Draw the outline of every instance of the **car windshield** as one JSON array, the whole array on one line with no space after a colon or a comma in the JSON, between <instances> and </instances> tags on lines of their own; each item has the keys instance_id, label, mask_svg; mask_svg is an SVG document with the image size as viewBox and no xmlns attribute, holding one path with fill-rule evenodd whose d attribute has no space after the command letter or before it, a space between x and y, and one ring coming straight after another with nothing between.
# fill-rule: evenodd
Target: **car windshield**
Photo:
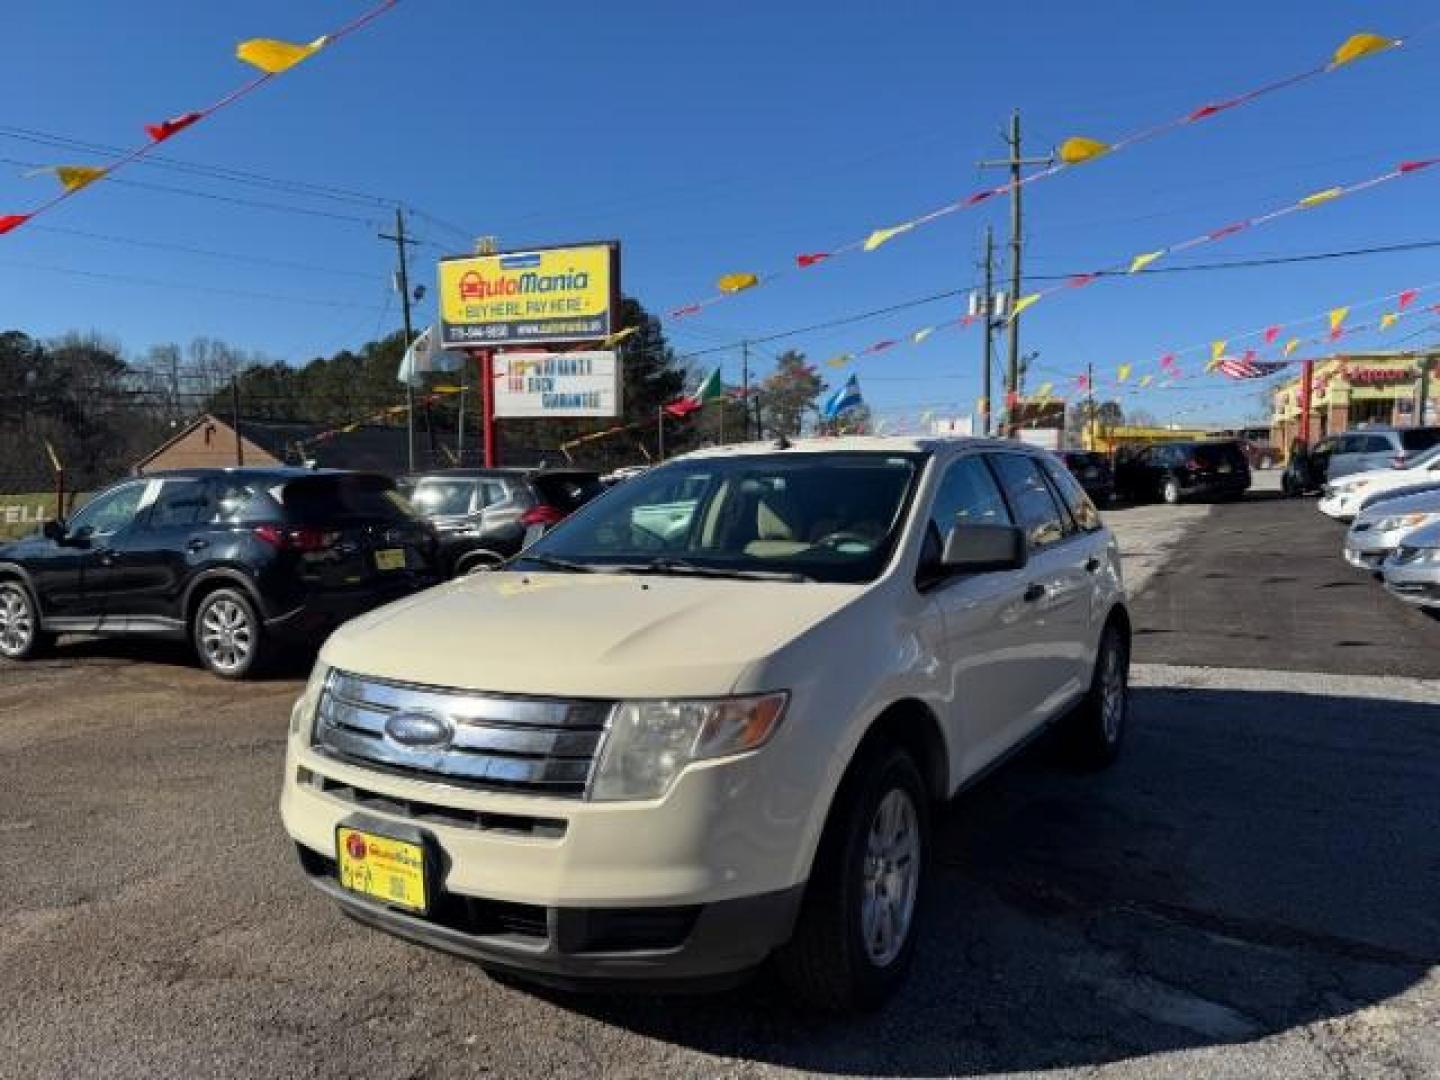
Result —
<instances>
[{"instance_id":1,"label":"car windshield","mask_svg":"<svg viewBox=\"0 0 1440 1080\"><path fill-rule=\"evenodd\" d=\"M782 453L681 460L647 472L588 505L526 550L515 564L523 568L577 570L611 568L631 572L772 578L776 575L830 582L866 582L880 575L893 550L924 454L840 453Z\"/></svg>"},{"instance_id":2,"label":"car windshield","mask_svg":"<svg viewBox=\"0 0 1440 1080\"><path fill-rule=\"evenodd\" d=\"M1422 452L1430 453L1440 448L1440 428L1415 428L1402 430L1399 434L1402 447L1408 454L1416 454Z\"/></svg>"},{"instance_id":3,"label":"car windshield","mask_svg":"<svg viewBox=\"0 0 1440 1080\"><path fill-rule=\"evenodd\" d=\"M469 513L478 483L475 479L431 478L419 479L407 494L414 509L423 516L440 516L463 515Z\"/></svg>"},{"instance_id":4,"label":"car windshield","mask_svg":"<svg viewBox=\"0 0 1440 1080\"><path fill-rule=\"evenodd\" d=\"M1233 442L1197 443L1191 450L1192 456L1203 465L1216 466L1224 464L1237 465L1245 463L1245 455L1239 444Z\"/></svg>"},{"instance_id":5,"label":"car windshield","mask_svg":"<svg viewBox=\"0 0 1440 1080\"><path fill-rule=\"evenodd\" d=\"M308 524L353 520L406 521L412 518L412 509L390 481L382 477L358 474L314 476L288 482L274 489L289 521Z\"/></svg>"}]
</instances>

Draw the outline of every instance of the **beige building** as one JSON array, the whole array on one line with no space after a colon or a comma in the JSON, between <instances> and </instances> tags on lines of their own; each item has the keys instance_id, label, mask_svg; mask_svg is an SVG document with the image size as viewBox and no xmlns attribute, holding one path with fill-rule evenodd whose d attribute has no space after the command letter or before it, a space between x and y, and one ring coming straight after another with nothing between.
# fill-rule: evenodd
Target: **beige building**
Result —
<instances>
[{"instance_id":1,"label":"beige building","mask_svg":"<svg viewBox=\"0 0 1440 1080\"><path fill-rule=\"evenodd\" d=\"M1419 418L1422 364L1433 357L1407 352L1342 353L1314 363L1310 408L1310 435L1311 441L1366 424L1404 426L1438 423L1434 387L1430 388L1425 418ZM1288 449L1300 434L1301 380L1298 376L1275 388L1271 424L1273 445Z\"/></svg>"}]
</instances>

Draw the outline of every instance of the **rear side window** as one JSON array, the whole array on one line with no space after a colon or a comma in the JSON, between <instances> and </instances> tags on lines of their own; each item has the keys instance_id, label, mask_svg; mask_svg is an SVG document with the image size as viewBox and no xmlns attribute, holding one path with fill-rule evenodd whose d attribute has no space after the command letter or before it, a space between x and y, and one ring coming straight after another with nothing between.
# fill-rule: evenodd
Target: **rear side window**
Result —
<instances>
[{"instance_id":1,"label":"rear side window","mask_svg":"<svg viewBox=\"0 0 1440 1080\"><path fill-rule=\"evenodd\" d=\"M1046 460L1043 465L1078 526L1084 531L1095 531L1103 527L1100 514L1087 494L1072 474L1058 463Z\"/></svg>"},{"instance_id":2,"label":"rear side window","mask_svg":"<svg viewBox=\"0 0 1440 1080\"><path fill-rule=\"evenodd\" d=\"M1024 529L1031 549L1037 550L1061 541L1070 530L1066 513L1057 502L1038 465L1029 455L1013 454L995 454L989 456L1017 522Z\"/></svg>"},{"instance_id":3,"label":"rear side window","mask_svg":"<svg viewBox=\"0 0 1440 1080\"><path fill-rule=\"evenodd\" d=\"M544 474L532 478L532 484L543 502L569 514L605 490L598 477L581 474Z\"/></svg>"},{"instance_id":4,"label":"rear side window","mask_svg":"<svg viewBox=\"0 0 1440 1080\"><path fill-rule=\"evenodd\" d=\"M1407 453L1412 455L1430 448L1440 442L1440 428L1419 428L1403 430L1400 434L1401 445Z\"/></svg>"},{"instance_id":5,"label":"rear side window","mask_svg":"<svg viewBox=\"0 0 1440 1080\"><path fill-rule=\"evenodd\" d=\"M407 495L415 510L423 515L451 516L468 514L471 510L471 504L478 485L473 479L426 478L419 481Z\"/></svg>"},{"instance_id":6,"label":"rear side window","mask_svg":"<svg viewBox=\"0 0 1440 1080\"><path fill-rule=\"evenodd\" d=\"M342 520L405 521L413 517L413 511L391 482L381 477L350 475L309 477L284 483L279 493L279 500L284 508L287 521L299 524L316 524Z\"/></svg>"},{"instance_id":7,"label":"rear side window","mask_svg":"<svg viewBox=\"0 0 1440 1080\"><path fill-rule=\"evenodd\" d=\"M165 480L146 520L146 528L159 529L193 526L207 521L213 516L210 486L206 481L198 479Z\"/></svg>"},{"instance_id":8,"label":"rear side window","mask_svg":"<svg viewBox=\"0 0 1440 1080\"><path fill-rule=\"evenodd\" d=\"M1365 439L1362 453L1390 453L1393 448L1390 439L1383 435L1367 435Z\"/></svg>"}]
</instances>

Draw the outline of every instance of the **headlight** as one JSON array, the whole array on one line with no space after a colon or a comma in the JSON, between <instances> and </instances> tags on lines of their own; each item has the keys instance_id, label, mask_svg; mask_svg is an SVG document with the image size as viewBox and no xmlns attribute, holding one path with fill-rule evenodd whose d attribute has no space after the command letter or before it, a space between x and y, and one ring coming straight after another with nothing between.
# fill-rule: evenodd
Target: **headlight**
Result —
<instances>
[{"instance_id":1,"label":"headlight","mask_svg":"<svg viewBox=\"0 0 1440 1080\"><path fill-rule=\"evenodd\" d=\"M303 723L312 726L319 700L332 668L321 660L317 659L305 688L292 713L291 734L297 733Z\"/></svg>"},{"instance_id":2,"label":"headlight","mask_svg":"<svg viewBox=\"0 0 1440 1080\"><path fill-rule=\"evenodd\" d=\"M680 772L691 762L739 754L761 747L779 726L789 695L779 692L762 695L704 700L671 700L622 702L614 711L591 787L590 799L600 801L659 798L664 795Z\"/></svg>"},{"instance_id":3,"label":"headlight","mask_svg":"<svg viewBox=\"0 0 1440 1080\"><path fill-rule=\"evenodd\" d=\"M1377 521L1373 527L1379 531L1392 531L1397 529L1417 527L1440 519L1440 514L1420 512L1386 517Z\"/></svg>"}]
</instances>

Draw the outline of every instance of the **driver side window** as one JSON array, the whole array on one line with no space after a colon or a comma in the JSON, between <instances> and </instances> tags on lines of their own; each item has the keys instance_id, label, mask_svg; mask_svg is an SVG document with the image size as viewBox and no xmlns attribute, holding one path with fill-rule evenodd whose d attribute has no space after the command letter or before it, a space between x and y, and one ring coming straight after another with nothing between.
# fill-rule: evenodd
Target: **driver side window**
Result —
<instances>
[{"instance_id":1,"label":"driver side window","mask_svg":"<svg viewBox=\"0 0 1440 1080\"><path fill-rule=\"evenodd\" d=\"M957 459L946 470L933 501L921 561L921 566L931 566L939 563L949 531L958 524L1011 525L1012 521L1003 496L991 471L979 456Z\"/></svg>"},{"instance_id":2,"label":"driver side window","mask_svg":"<svg viewBox=\"0 0 1440 1080\"><path fill-rule=\"evenodd\" d=\"M69 524L69 529L73 533L85 528L90 529L90 535L105 536L112 535L132 522L141 508L143 497L149 485L148 481L140 480L123 484L100 494L88 502L74 515Z\"/></svg>"}]
</instances>

